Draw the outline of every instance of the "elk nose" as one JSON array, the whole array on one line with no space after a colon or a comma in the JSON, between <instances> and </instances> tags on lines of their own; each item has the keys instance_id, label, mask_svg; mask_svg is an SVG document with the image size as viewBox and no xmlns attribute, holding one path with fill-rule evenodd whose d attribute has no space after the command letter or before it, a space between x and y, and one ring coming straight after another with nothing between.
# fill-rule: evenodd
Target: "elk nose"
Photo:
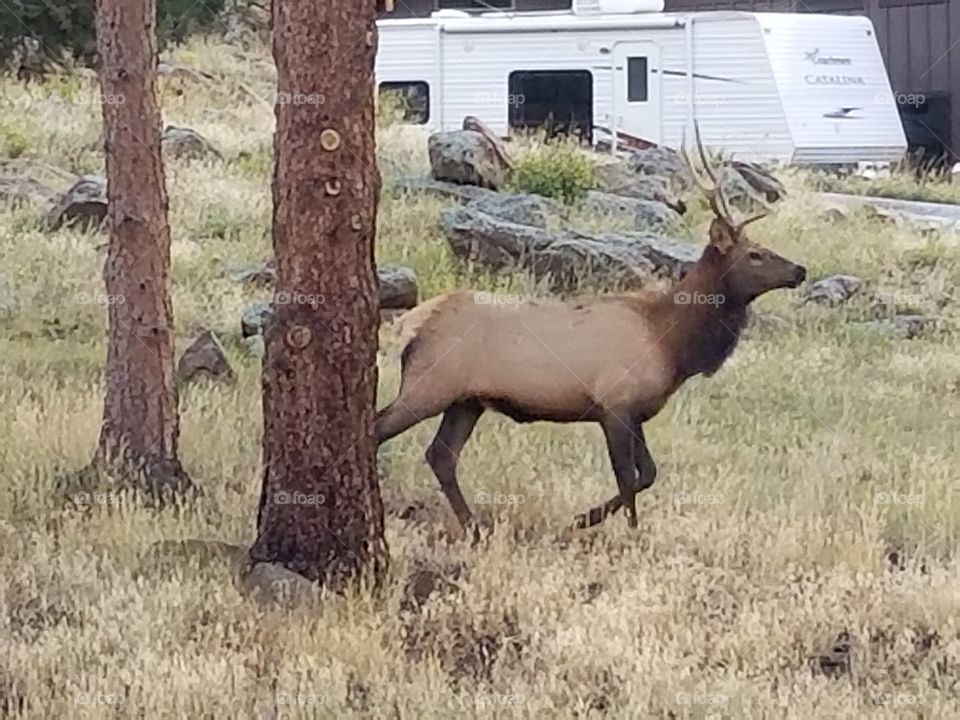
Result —
<instances>
[{"instance_id":1,"label":"elk nose","mask_svg":"<svg viewBox=\"0 0 960 720\"><path fill-rule=\"evenodd\" d=\"M799 285L805 281L807 275L807 271L805 267L798 265L794 273L794 276L796 284Z\"/></svg>"}]
</instances>

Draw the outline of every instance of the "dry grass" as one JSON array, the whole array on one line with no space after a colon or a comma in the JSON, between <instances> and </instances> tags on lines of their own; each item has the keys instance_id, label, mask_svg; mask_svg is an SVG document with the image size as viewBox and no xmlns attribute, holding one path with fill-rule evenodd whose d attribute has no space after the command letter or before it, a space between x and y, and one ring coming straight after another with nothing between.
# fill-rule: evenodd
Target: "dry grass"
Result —
<instances>
[{"instance_id":1,"label":"dry grass","mask_svg":"<svg viewBox=\"0 0 960 720\"><path fill-rule=\"evenodd\" d=\"M465 491L479 511L498 521L491 541L477 549L449 537L450 515L422 458L432 422L393 442L383 452L392 572L384 594L329 598L322 607L289 611L260 608L237 592L222 561L155 560L148 547L158 541L200 537L251 543L260 481L259 364L239 344L239 310L256 295L226 277L230 267L268 257L270 113L240 85L268 97L272 72L265 55L195 41L177 59L224 75L216 86L164 90L166 121L196 127L224 151L224 163L172 163L168 168L174 243L174 294L179 347L200 324L222 335L240 377L235 387L193 386L183 393L182 458L207 495L184 510L151 511L125 496L98 496L84 509L57 500L52 484L59 473L82 466L94 448L101 403L99 375L104 357L104 309L76 300L101 288L98 234L40 232L36 208L0 208L0 454L0 711L14 717L295 717L946 718L960 714L960 582L958 478L960 474L960 340L956 291L960 265L957 236L923 237L858 218L838 223L817 219L817 202L800 175L789 177L793 195L774 218L754 226L753 237L810 266L813 276L852 271L867 280L867 291L842 309L804 305L797 294L778 293L759 304L789 322L779 331L752 331L716 378L692 380L650 426L648 436L662 475L640 501L641 527L630 533L620 517L594 532L572 533L566 528L574 515L615 490L599 431L588 427L517 426L493 417L484 418L461 466ZM96 107L65 99L69 89L53 84L25 91L7 82L0 94L0 151L76 171L99 171ZM428 295L468 284L512 292L536 292L528 278L473 275L454 264L436 227L437 201L384 196L378 257L414 266ZM888 339L853 324L874 316L870 291L901 297L943 320L939 330L913 341ZM391 127L380 138L386 171L424 163L422 137ZM405 580L425 568L449 579L419 610L410 605ZM383 330L382 402L392 397L397 381L395 332ZM851 661L820 659L846 632Z\"/></svg>"}]
</instances>

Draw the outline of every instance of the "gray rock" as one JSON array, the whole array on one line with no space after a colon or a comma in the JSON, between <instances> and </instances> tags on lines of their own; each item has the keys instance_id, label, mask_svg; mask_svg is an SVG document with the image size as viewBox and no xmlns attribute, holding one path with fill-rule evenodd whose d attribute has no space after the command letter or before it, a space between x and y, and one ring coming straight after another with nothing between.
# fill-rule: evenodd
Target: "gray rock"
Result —
<instances>
[{"instance_id":1,"label":"gray rock","mask_svg":"<svg viewBox=\"0 0 960 720\"><path fill-rule=\"evenodd\" d=\"M168 125L163 132L161 140L161 145L163 152L173 158L190 159L202 159L211 158L222 159L221 153L207 140L197 132L189 128Z\"/></svg>"},{"instance_id":2,"label":"gray rock","mask_svg":"<svg viewBox=\"0 0 960 720\"><path fill-rule=\"evenodd\" d=\"M584 200L584 206L589 210L596 213L621 216L632 216L636 229L645 230L668 230L673 228L680 218L678 213L661 202L595 191L589 191Z\"/></svg>"},{"instance_id":3,"label":"gray rock","mask_svg":"<svg viewBox=\"0 0 960 720\"><path fill-rule=\"evenodd\" d=\"M276 278L276 271L272 262L268 262L261 265L255 266L247 266L231 272L230 277L234 280L241 283L256 287L271 287L275 284Z\"/></svg>"},{"instance_id":4,"label":"gray rock","mask_svg":"<svg viewBox=\"0 0 960 720\"><path fill-rule=\"evenodd\" d=\"M787 195L786 190L783 184L769 170L758 164L735 160L728 160L723 163L725 170L734 172L746 183L752 196L768 203L775 203Z\"/></svg>"},{"instance_id":5,"label":"gray rock","mask_svg":"<svg viewBox=\"0 0 960 720\"><path fill-rule=\"evenodd\" d=\"M293 606L303 603L316 602L321 596L321 587L303 576L276 564L257 562L240 576L239 587L244 595L264 604L275 604L285 606Z\"/></svg>"},{"instance_id":6,"label":"gray rock","mask_svg":"<svg viewBox=\"0 0 960 720\"><path fill-rule=\"evenodd\" d=\"M686 189L694 184L691 172L686 162L678 152L666 147L654 147L650 148L632 151L627 160L627 165L629 169L636 173L661 177L678 183Z\"/></svg>"},{"instance_id":7,"label":"gray rock","mask_svg":"<svg viewBox=\"0 0 960 720\"><path fill-rule=\"evenodd\" d=\"M244 309L241 319L241 323L242 337L247 338L258 335L262 335L265 328L271 321L273 314L271 303L267 301L255 301Z\"/></svg>"},{"instance_id":8,"label":"gray rock","mask_svg":"<svg viewBox=\"0 0 960 720\"><path fill-rule=\"evenodd\" d=\"M243 344L248 354L254 357L263 358L265 354L265 344L263 335L259 334L243 338Z\"/></svg>"},{"instance_id":9,"label":"gray rock","mask_svg":"<svg viewBox=\"0 0 960 720\"><path fill-rule=\"evenodd\" d=\"M859 291L863 283L861 279L855 276L838 274L827 277L817 281L808 286L805 295L807 301L828 304L838 304L846 301Z\"/></svg>"},{"instance_id":10,"label":"gray rock","mask_svg":"<svg viewBox=\"0 0 960 720\"><path fill-rule=\"evenodd\" d=\"M548 278L555 290L573 289L582 281L594 282L604 286L641 287L653 273L678 278L698 260L701 250L685 242L648 234L634 233L589 235L575 232L552 233L542 229L503 221L470 208L449 208L441 213L441 226L455 255L464 260L477 262L493 270L509 269L518 267L530 270L536 278Z\"/></svg>"},{"instance_id":11,"label":"gray rock","mask_svg":"<svg viewBox=\"0 0 960 720\"><path fill-rule=\"evenodd\" d=\"M419 291L417 277L412 269L403 266L389 265L378 266L378 273L380 292L380 306L382 310L407 309L414 307L419 300ZM244 310L241 322L243 337L249 337L260 334L272 316L272 310L268 301L256 301ZM275 281L275 271L273 262L268 262L262 266L246 269L233 274L233 279L254 285L273 285Z\"/></svg>"},{"instance_id":12,"label":"gray rock","mask_svg":"<svg viewBox=\"0 0 960 720\"><path fill-rule=\"evenodd\" d=\"M84 229L101 226L106 217L108 209L106 178L98 176L82 176L71 187L60 196L55 205L47 214L45 223L48 230L56 230L65 225L75 225Z\"/></svg>"},{"instance_id":13,"label":"gray rock","mask_svg":"<svg viewBox=\"0 0 960 720\"><path fill-rule=\"evenodd\" d=\"M566 213L565 208L555 200L538 195L533 194L517 193L519 194L494 194L469 202L468 207L509 222L543 228L548 226L550 218L563 217Z\"/></svg>"},{"instance_id":14,"label":"gray rock","mask_svg":"<svg viewBox=\"0 0 960 720\"><path fill-rule=\"evenodd\" d=\"M231 382L235 379L235 375L224 350L216 335L208 330L203 330L190 346L185 350L178 363L177 370L177 377L180 382L189 382L201 376L216 380L222 380Z\"/></svg>"},{"instance_id":15,"label":"gray rock","mask_svg":"<svg viewBox=\"0 0 960 720\"><path fill-rule=\"evenodd\" d=\"M481 132L461 130L434 134L429 138L428 145L432 177L437 180L445 181L497 190L502 186L508 168L492 143Z\"/></svg>"},{"instance_id":16,"label":"gray rock","mask_svg":"<svg viewBox=\"0 0 960 720\"><path fill-rule=\"evenodd\" d=\"M417 278L412 269L406 267L393 265L378 266L378 273L380 289L380 310L408 309L416 306L419 300L419 292Z\"/></svg>"},{"instance_id":17,"label":"gray rock","mask_svg":"<svg viewBox=\"0 0 960 720\"><path fill-rule=\"evenodd\" d=\"M425 178L399 177L388 188L395 194L409 193L430 195L463 203L483 198L498 197L498 192L471 185L459 185L454 183Z\"/></svg>"},{"instance_id":18,"label":"gray rock","mask_svg":"<svg viewBox=\"0 0 960 720\"><path fill-rule=\"evenodd\" d=\"M48 204L56 198L57 192L29 177L0 177L0 203L6 203L16 206L27 204Z\"/></svg>"},{"instance_id":19,"label":"gray rock","mask_svg":"<svg viewBox=\"0 0 960 720\"><path fill-rule=\"evenodd\" d=\"M913 339L921 336L937 324L936 319L920 315L898 315L891 318L872 321L860 324L868 329L891 337L907 339Z\"/></svg>"}]
</instances>

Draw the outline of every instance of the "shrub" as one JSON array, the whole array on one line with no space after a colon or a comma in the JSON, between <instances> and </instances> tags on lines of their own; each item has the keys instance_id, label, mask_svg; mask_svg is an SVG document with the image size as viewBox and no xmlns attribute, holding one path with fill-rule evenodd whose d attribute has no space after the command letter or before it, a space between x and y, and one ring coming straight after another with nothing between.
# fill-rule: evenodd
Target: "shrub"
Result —
<instances>
[{"instance_id":1,"label":"shrub","mask_svg":"<svg viewBox=\"0 0 960 720\"><path fill-rule=\"evenodd\" d=\"M94 60L96 52L95 24L95 0L6 0L0 4L0 64L5 64L24 52L26 40L39 45L38 55L45 61L58 61L66 56L89 64ZM161 46L168 42L179 42L193 32L206 30L212 27L225 6L227 0L157 0L157 36Z\"/></svg>"},{"instance_id":2,"label":"shrub","mask_svg":"<svg viewBox=\"0 0 960 720\"><path fill-rule=\"evenodd\" d=\"M517 191L537 194L556 199L571 204L583 198L596 184L596 175L594 165L588 157L577 145L567 142L556 142L546 145L542 145L528 152L517 161L511 180L511 186Z\"/></svg>"}]
</instances>

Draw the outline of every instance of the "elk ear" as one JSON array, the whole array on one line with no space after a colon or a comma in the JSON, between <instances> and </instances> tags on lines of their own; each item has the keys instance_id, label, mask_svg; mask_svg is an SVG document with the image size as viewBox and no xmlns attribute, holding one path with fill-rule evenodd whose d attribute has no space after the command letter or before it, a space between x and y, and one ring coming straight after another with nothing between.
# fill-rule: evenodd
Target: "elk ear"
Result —
<instances>
[{"instance_id":1,"label":"elk ear","mask_svg":"<svg viewBox=\"0 0 960 720\"><path fill-rule=\"evenodd\" d=\"M739 234L738 230L722 219L716 218L711 223L709 234L709 244L716 249L722 254L726 254L736 246L739 241Z\"/></svg>"}]
</instances>

